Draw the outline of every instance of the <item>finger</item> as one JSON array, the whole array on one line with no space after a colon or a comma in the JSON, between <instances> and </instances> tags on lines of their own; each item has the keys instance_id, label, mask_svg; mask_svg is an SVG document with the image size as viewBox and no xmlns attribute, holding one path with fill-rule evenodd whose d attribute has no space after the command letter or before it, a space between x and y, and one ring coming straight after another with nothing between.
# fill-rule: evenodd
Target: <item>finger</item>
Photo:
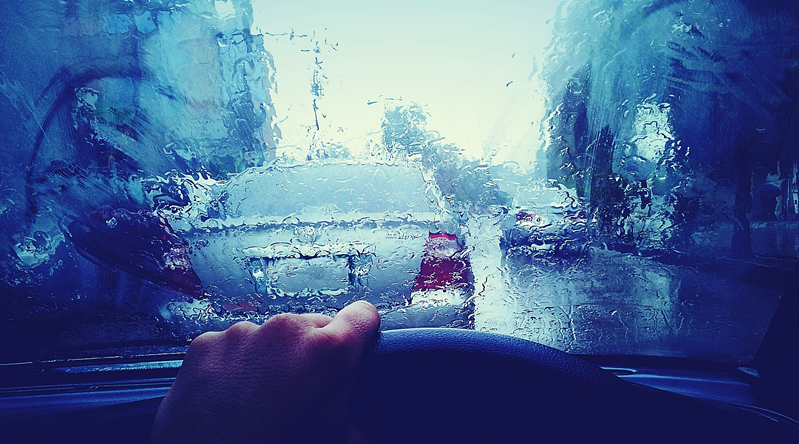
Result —
<instances>
[{"instance_id":1,"label":"finger","mask_svg":"<svg viewBox=\"0 0 799 444\"><path fill-rule=\"evenodd\" d=\"M331 322L325 326L322 330L328 333L340 336L355 341L353 344L357 349L361 349L377 334L380 324L380 317L375 307L371 304L365 301L357 301L345 307L337 313Z\"/></svg>"},{"instance_id":2,"label":"finger","mask_svg":"<svg viewBox=\"0 0 799 444\"><path fill-rule=\"evenodd\" d=\"M311 314L303 314L302 316L311 323L314 327L318 328L322 328L328 325L333 319L329 316L324 315L315 313Z\"/></svg>"}]
</instances>

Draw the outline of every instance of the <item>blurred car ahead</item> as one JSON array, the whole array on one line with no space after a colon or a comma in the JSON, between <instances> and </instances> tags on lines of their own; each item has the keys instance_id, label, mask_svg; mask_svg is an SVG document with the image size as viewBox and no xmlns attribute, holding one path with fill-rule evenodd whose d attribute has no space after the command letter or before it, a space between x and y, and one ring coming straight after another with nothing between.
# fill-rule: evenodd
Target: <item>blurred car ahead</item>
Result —
<instances>
[{"instance_id":1,"label":"blurred car ahead","mask_svg":"<svg viewBox=\"0 0 799 444\"><path fill-rule=\"evenodd\" d=\"M380 309L385 327L443 326L468 327L472 325L471 280L470 265L458 226L437 203L435 183L427 182L419 168L399 165L348 163L312 163L296 166L251 168L224 181L186 179L184 183L191 197L189 206L165 206L159 213L190 246L193 268L201 282L213 284L204 287L222 311L254 311L265 316L283 312L332 312L357 299L366 299Z\"/></svg>"},{"instance_id":2,"label":"blurred car ahead","mask_svg":"<svg viewBox=\"0 0 799 444\"><path fill-rule=\"evenodd\" d=\"M592 223L589 213L582 206L577 197L564 188L545 188L538 193L535 201L541 204L525 207L518 207L504 216L501 222L502 235L501 242L504 251L509 251L526 256L547 257L556 257L570 259L578 258L586 254L589 243Z\"/></svg>"}]
</instances>

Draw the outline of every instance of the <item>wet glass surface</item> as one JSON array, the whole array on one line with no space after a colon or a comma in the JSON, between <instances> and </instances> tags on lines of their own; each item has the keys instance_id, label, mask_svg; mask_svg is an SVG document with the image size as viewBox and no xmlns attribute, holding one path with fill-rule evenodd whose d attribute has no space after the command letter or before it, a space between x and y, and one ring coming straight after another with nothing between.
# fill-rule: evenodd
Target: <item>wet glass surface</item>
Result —
<instances>
[{"instance_id":1,"label":"wet glass surface","mask_svg":"<svg viewBox=\"0 0 799 444\"><path fill-rule=\"evenodd\" d=\"M181 351L199 333L288 311L334 313L352 300L367 299L379 308L385 329L423 326L467 328L511 334L573 353L670 356L744 365L755 355L799 256L799 151L796 147L799 88L799 15L787 3L742 0L657 2L608 0L453 2L296 1L278 4L256 0L31 0L24 6L0 4L0 335L0 362Z\"/></svg>"}]
</instances>

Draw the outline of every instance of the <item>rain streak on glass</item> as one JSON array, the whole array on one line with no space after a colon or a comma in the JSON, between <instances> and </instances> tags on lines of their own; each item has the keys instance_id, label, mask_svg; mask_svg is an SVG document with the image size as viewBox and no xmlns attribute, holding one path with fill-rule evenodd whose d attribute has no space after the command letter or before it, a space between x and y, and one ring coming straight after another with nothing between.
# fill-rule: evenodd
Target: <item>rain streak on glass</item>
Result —
<instances>
[{"instance_id":1,"label":"rain streak on glass","mask_svg":"<svg viewBox=\"0 0 799 444\"><path fill-rule=\"evenodd\" d=\"M283 311L333 313L354 300L367 299L380 310L383 328L432 327L468 328L510 334L574 353L673 356L745 365L755 354L799 256L799 163L790 116L799 93L798 23L735 0L669 2L572 0L561 2L417 0L387 4L363 0L270 2L256 0L100 1L31 0L26 8L0 4L0 125L0 333L17 347L2 354L3 362L178 351L202 331L223 329L239 320L261 321Z\"/></svg>"}]
</instances>

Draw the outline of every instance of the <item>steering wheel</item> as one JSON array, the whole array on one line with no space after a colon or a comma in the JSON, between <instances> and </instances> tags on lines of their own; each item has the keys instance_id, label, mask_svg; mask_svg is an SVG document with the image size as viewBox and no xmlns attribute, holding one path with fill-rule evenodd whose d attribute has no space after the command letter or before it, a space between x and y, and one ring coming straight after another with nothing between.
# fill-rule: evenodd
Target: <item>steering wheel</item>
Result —
<instances>
[{"instance_id":1,"label":"steering wheel","mask_svg":"<svg viewBox=\"0 0 799 444\"><path fill-rule=\"evenodd\" d=\"M543 345L504 335L457 329L412 329L382 332L373 353L364 358L351 394L350 414L354 424L373 428L378 442L418 442L420 438L437 442L510 442L518 439L525 443L539 437L566 437L581 429L599 426L594 410L603 398L632 395L632 387L612 374L581 359Z\"/></svg>"},{"instance_id":2,"label":"steering wheel","mask_svg":"<svg viewBox=\"0 0 799 444\"><path fill-rule=\"evenodd\" d=\"M453 442L457 443L556 442L587 442L612 440L616 442L715 442L726 440L733 442L796 442L797 429L743 409L735 409L629 383L609 372L582 359L543 345L504 335L457 329L407 329L381 332L372 352L364 356L350 396L350 418L355 425L371 429L374 443ZM18 429L29 442L55 438L60 441L148 443L150 430L161 397L78 411L68 411L46 417L18 413L21 418L0 421L0 436Z\"/></svg>"},{"instance_id":3,"label":"steering wheel","mask_svg":"<svg viewBox=\"0 0 799 444\"><path fill-rule=\"evenodd\" d=\"M375 442L407 443L428 442L484 443L515 442L590 442L610 440L617 442L717 442L725 438L737 443L746 438L764 442L778 442L786 436L798 437L796 429L780 428L772 421L751 412L736 410L627 382L607 371L580 358L546 346L510 336L469 330L449 329L409 329L382 332L373 352L364 358L351 394L350 413L353 424L373 428Z\"/></svg>"}]
</instances>

